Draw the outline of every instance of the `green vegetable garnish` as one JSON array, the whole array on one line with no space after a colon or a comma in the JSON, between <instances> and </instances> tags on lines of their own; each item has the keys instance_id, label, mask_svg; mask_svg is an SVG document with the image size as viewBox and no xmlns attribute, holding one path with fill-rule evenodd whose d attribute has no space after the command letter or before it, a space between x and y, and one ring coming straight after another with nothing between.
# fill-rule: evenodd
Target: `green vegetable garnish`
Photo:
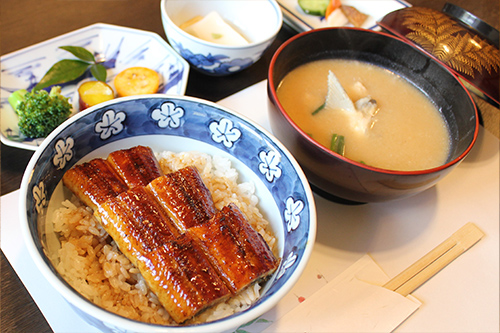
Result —
<instances>
[{"instance_id":1,"label":"green vegetable garnish","mask_svg":"<svg viewBox=\"0 0 500 333\"><path fill-rule=\"evenodd\" d=\"M325 16L326 10L330 1L331 0L298 0L298 3L301 9L306 13L312 15L321 16Z\"/></svg>"},{"instance_id":2,"label":"green vegetable garnish","mask_svg":"<svg viewBox=\"0 0 500 333\"><path fill-rule=\"evenodd\" d=\"M23 93L21 90L17 95L15 91L12 95L20 97L16 102L17 107L15 108L16 112L19 116L19 120L18 124L20 132L27 137L34 138L45 137L60 124L69 117L71 110L71 105L66 97L61 94L61 89L58 85L51 89L50 93L44 90L35 91Z\"/></svg>"},{"instance_id":3,"label":"green vegetable garnish","mask_svg":"<svg viewBox=\"0 0 500 333\"><path fill-rule=\"evenodd\" d=\"M32 89L35 91L48 87L52 85L65 83L76 79L83 75L88 69L96 80L105 82L107 74L106 69L103 65L97 62L93 54L84 48L76 46L61 46L60 48L73 54L73 55L79 59L63 59L53 65L47 72L37 85Z\"/></svg>"},{"instance_id":4,"label":"green vegetable garnish","mask_svg":"<svg viewBox=\"0 0 500 333\"><path fill-rule=\"evenodd\" d=\"M9 103L16 113L17 115L18 113L17 109L20 103L25 100L25 95L29 92L25 89L19 89L21 90L14 91L8 98Z\"/></svg>"},{"instance_id":5,"label":"green vegetable garnish","mask_svg":"<svg viewBox=\"0 0 500 333\"><path fill-rule=\"evenodd\" d=\"M341 135L333 134L330 145L330 149L335 152L343 156L344 156L345 152L345 139L343 135Z\"/></svg>"},{"instance_id":6,"label":"green vegetable garnish","mask_svg":"<svg viewBox=\"0 0 500 333\"><path fill-rule=\"evenodd\" d=\"M313 115L317 114L320 111L325 108L326 104L326 102L324 103L312 112L312 116Z\"/></svg>"},{"instance_id":7,"label":"green vegetable garnish","mask_svg":"<svg viewBox=\"0 0 500 333\"><path fill-rule=\"evenodd\" d=\"M212 38L214 39L218 39L222 38L223 35L218 33L212 33Z\"/></svg>"}]
</instances>

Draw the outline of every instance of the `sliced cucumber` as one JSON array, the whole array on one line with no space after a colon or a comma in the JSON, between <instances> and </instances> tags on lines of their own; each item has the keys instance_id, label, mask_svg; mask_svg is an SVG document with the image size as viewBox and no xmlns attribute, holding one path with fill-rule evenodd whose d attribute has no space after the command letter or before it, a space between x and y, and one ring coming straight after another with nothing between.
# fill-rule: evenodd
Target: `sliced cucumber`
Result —
<instances>
[{"instance_id":1,"label":"sliced cucumber","mask_svg":"<svg viewBox=\"0 0 500 333\"><path fill-rule=\"evenodd\" d=\"M312 15L320 16L324 16L330 0L298 0L298 3L302 10L306 13Z\"/></svg>"}]
</instances>

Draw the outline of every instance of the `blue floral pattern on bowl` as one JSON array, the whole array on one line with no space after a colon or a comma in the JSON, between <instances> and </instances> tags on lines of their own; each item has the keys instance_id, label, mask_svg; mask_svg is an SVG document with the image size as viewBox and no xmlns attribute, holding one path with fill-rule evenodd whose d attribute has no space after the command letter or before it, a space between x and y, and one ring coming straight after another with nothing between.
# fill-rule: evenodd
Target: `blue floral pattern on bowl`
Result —
<instances>
[{"instance_id":1,"label":"blue floral pattern on bowl","mask_svg":"<svg viewBox=\"0 0 500 333\"><path fill-rule=\"evenodd\" d=\"M175 95L183 95L186 89L189 70L189 64L172 49L168 43L155 33L106 24L95 24L0 57L2 62L0 99L1 115L1 124L0 138L4 144L24 149L35 150L43 142L44 138L33 139L24 137L19 131L17 124L18 119L8 102L8 96L14 91L21 89L31 90L39 81L51 66L59 60L73 57L70 53L59 49L60 46L69 45L85 47L94 54L97 59L102 61L107 70L107 83L113 87L113 78L125 68L135 66L143 66L148 67L158 72L162 78L158 92ZM62 94L74 101L77 84L79 80L62 84ZM86 77L91 76L87 73Z\"/></svg>"},{"instance_id":2,"label":"blue floral pattern on bowl","mask_svg":"<svg viewBox=\"0 0 500 333\"><path fill-rule=\"evenodd\" d=\"M240 71L247 68L253 64L255 60L251 58L242 58L230 59L229 56L221 54L213 55L210 53L207 55L199 54L195 54L188 49L183 47L181 43L172 42L173 48L179 52L181 56L189 62L193 67L195 69L209 75L216 76L223 76Z\"/></svg>"},{"instance_id":3,"label":"blue floral pattern on bowl","mask_svg":"<svg viewBox=\"0 0 500 333\"><path fill-rule=\"evenodd\" d=\"M243 312L252 312L254 318L263 314L258 308L261 303L279 291L285 283L289 284L298 265L304 266L310 252L315 235L316 218L313 198L306 179L291 154L277 141L251 122L234 113L215 104L194 98L163 95L155 95L111 101L85 111L50 135L48 139L35 154L36 162L29 178L23 180L22 189L26 194L27 218L31 235L35 242L35 252L42 257L53 272L56 272L45 255L43 234L48 205L65 172L75 164L97 152L140 144L149 145L156 151L166 149L176 151L197 150L227 156L244 177L250 177L256 185L262 205L271 205L266 212L275 230L282 239L281 254L282 259L278 270L266 285L266 292L255 304ZM78 313L93 325L104 331L109 331L109 324L79 309ZM219 323L233 319L234 315L212 323ZM59 277L61 284L66 283Z\"/></svg>"}]
</instances>

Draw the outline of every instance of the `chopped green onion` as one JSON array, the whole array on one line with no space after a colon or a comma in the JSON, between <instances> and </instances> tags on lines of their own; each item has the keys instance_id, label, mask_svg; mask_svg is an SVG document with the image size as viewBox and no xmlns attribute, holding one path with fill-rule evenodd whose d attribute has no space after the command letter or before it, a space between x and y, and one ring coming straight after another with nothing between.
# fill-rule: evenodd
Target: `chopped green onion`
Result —
<instances>
[{"instance_id":1,"label":"chopped green onion","mask_svg":"<svg viewBox=\"0 0 500 333\"><path fill-rule=\"evenodd\" d=\"M324 103L312 112L312 116L313 115L317 114L320 111L325 108L326 104L326 102Z\"/></svg>"},{"instance_id":2,"label":"chopped green onion","mask_svg":"<svg viewBox=\"0 0 500 333\"><path fill-rule=\"evenodd\" d=\"M344 156L345 150L345 139L343 135L341 135L333 134L331 141L330 148L333 151L343 156Z\"/></svg>"}]
</instances>

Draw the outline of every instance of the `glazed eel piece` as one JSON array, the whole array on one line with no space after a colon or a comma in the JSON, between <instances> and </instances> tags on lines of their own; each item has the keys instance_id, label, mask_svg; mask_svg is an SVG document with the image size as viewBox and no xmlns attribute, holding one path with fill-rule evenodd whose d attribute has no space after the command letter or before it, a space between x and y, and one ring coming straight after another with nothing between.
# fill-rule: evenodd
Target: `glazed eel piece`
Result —
<instances>
[{"instance_id":1,"label":"glazed eel piece","mask_svg":"<svg viewBox=\"0 0 500 333\"><path fill-rule=\"evenodd\" d=\"M204 183L196 167L189 166L153 180L147 187L147 188L160 203L182 232L194 226L202 224L213 217L216 212L215 206L210 192Z\"/></svg>"},{"instance_id":2,"label":"glazed eel piece","mask_svg":"<svg viewBox=\"0 0 500 333\"><path fill-rule=\"evenodd\" d=\"M144 187L136 187L106 201L99 207L98 214L101 223L105 229L115 241L122 252L137 267L160 302L176 322L181 323L190 318L205 308L223 300L230 295L230 291L210 263L203 250L191 238L189 234L181 234L159 204Z\"/></svg>"},{"instance_id":3,"label":"glazed eel piece","mask_svg":"<svg viewBox=\"0 0 500 333\"><path fill-rule=\"evenodd\" d=\"M63 175L63 184L69 189L86 205L96 211L101 204L127 190L128 186L107 161L103 159L97 158L85 163L74 166Z\"/></svg>"},{"instance_id":4,"label":"glazed eel piece","mask_svg":"<svg viewBox=\"0 0 500 333\"><path fill-rule=\"evenodd\" d=\"M151 148L143 146L136 146L131 148L115 151L109 154L107 160L128 186L130 188L138 186L145 186L155 179L163 175L158 162Z\"/></svg>"},{"instance_id":5,"label":"glazed eel piece","mask_svg":"<svg viewBox=\"0 0 500 333\"><path fill-rule=\"evenodd\" d=\"M221 277L232 292L236 293L252 283L273 273L278 265L278 261L262 237L249 223L239 208L235 204L231 203L217 212L213 218L202 224L190 228L187 233L191 234L201 245Z\"/></svg>"},{"instance_id":6,"label":"glazed eel piece","mask_svg":"<svg viewBox=\"0 0 500 333\"><path fill-rule=\"evenodd\" d=\"M207 255L212 265L234 295L250 284L271 274L276 268L279 263L261 235L252 227L238 207L234 204L230 204L219 211L216 211L210 192L194 166L189 166L153 180L146 188L165 210L175 223L182 233L190 234L196 243L198 243Z\"/></svg>"},{"instance_id":7,"label":"glazed eel piece","mask_svg":"<svg viewBox=\"0 0 500 333\"><path fill-rule=\"evenodd\" d=\"M137 186L146 186L154 179L162 175L162 172L151 148L142 146L137 146L132 148L111 153L106 160L97 158L90 161L73 167L64 174L63 179L64 185L72 191L82 202L96 211L100 204L104 203L107 199L115 197L130 188Z\"/></svg>"}]
</instances>

